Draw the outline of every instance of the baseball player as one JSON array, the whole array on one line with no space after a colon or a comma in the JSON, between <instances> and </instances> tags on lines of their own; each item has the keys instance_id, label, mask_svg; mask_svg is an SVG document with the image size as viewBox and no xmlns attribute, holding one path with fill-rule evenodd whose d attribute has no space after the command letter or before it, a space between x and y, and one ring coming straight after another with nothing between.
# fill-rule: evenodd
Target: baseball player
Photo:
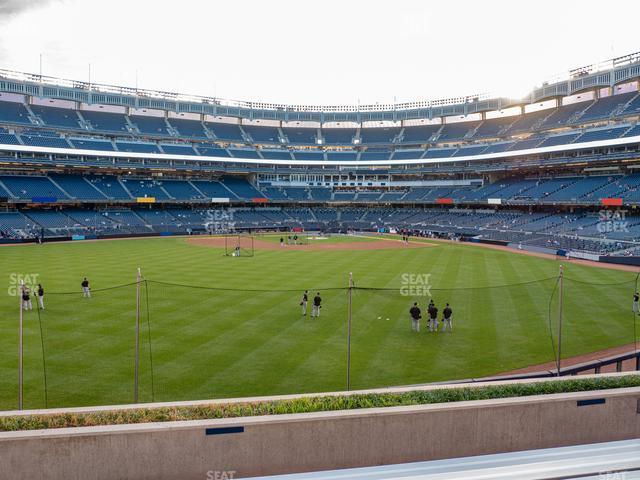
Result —
<instances>
[{"instance_id":1,"label":"baseball player","mask_svg":"<svg viewBox=\"0 0 640 480\"><path fill-rule=\"evenodd\" d=\"M28 287L24 286L21 293L23 310L32 310L32 303L30 293Z\"/></svg>"},{"instance_id":2,"label":"baseball player","mask_svg":"<svg viewBox=\"0 0 640 480\"><path fill-rule=\"evenodd\" d=\"M37 295L39 305L41 310L45 310L44 301L44 290L41 284L38 284Z\"/></svg>"},{"instance_id":3,"label":"baseball player","mask_svg":"<svg viewBox=\"0 0 640 480\"><path fill-rule=\"evenodd\" d=\"M89 298L91 297L90 288L89 282L85 276L81 284L83 292L83 297L85 298Z\"/></svg>"},{"instance_id":4,"label":"baseball player","mask_svg":"<svg viewBox=\"0 0 640 480\"><path fill-rule=\"evenodd\" d=\"M314 298L313 301L311 317L318 317L320 316L321 304L322 300L320 296L320 295L319 291Z\"/></svg>"},{"instance_id":5,"label":"baseball player","mask_svg":"<svg viewBox=\"0 0 640 480\"><path fill-rule=\"evenodd\" d=\"M428 309L429 319L429 323L428 327L430 332L437 332L438 330L438 309L435 305L434 303L430 304L430 305Z\"/></svg>"},{"instance_id":6,"label":"baseball player","mask_svg":"<svg viewBox=\"0 0 640 480\"><path fill-rule=\"evenodd\" d=\"M442 332L446 331L448 325L449 331L452 332L452 310L448 303L447 303L445 308L443 310L443 315L442 322L443 326L442 328Z\"/></svg>"},{"instance_id":7,"label":"baseball player","mask_svg":"<svg viewBox=\"0 0 640 480\"><path fill-rule=\"evenodd\" d=\"M308 290L305 290L302 297L300 304L300 305L302 308L302 315L305 316L306 316L307 312L308 296Z\"/></svg>"},{"instance_id":8,"label":"baseball player","mask_svg":"<svg viewBox=\"0 0 640 480\"><path fill-rule=\"evenodd\" d=\"M633 312L636 314L640 313L639 307L640 295L638 292L636 292L633 297L633 301L632 308Z\"/></svg>"},{"instance_id":9,"label":"baseball player","mask_svg":"<svg viewBox=\"0 0 640 480\"><path fill-rule=\"evenodd\" d=\"M417 302L415 302L409 311L412 323L412 331L418 332L420 331L420 327L421 311L419 307Z\"/></svg>"}]
</instances>

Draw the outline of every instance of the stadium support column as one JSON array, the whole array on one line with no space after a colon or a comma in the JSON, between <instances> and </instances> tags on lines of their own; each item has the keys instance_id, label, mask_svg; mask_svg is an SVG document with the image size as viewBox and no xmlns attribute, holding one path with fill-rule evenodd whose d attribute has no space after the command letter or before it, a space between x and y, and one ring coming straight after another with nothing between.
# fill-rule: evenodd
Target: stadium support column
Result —
<instances>
[{"instance_id":1,"label":"stadium support column","mask_svg":"<svg viewBox=\"0 0 640 480\"><path fill-rule=\"evenodd\" d=\"M136 293L136 315L135 338L135 355L134 378L134 403L138 403L139 399L139 366L140 336L140 290L141 276L141 268L137 268Z\"/></svg>"},{"instance_id":2,"label":"stadium support column","mask_svg":"<svg viewBox=\"0 0 640 480\"><path fill-rule=\"evenodd\" d=\"M560 265L559 270L559 301L558 324L558 340L557 357L556 361L557 365L557 376L559 377L561 373L561 363L562 341L562 334L563 312L563 265Z\"/></svg>"},{"instance_id":3,"label":"stadium support column","mask_svg":"<svg viewBox=\"0 0 640 480\"><path fill-rule=\"evenodd\" d=\"M24 283L22 280L20 283L20 288L18 292L19 304L19 346L18 385L18 409L21 410L23 409L23 307L22 296L24 288Z\"/></svg>"},{"instance_id":4,"label":"stadium support column","mask_svg":"<svg viewBox=\"0 0 640 480\"><path fill-rule=\"evenodd\" d=\"M353 275L350 271L349 276L348 301L348 320L347 343L347 391L351 390L350 389L350 379L351 357L351 338L352 316L352 299L353 279Z\"/></svg>"}]
</instances>

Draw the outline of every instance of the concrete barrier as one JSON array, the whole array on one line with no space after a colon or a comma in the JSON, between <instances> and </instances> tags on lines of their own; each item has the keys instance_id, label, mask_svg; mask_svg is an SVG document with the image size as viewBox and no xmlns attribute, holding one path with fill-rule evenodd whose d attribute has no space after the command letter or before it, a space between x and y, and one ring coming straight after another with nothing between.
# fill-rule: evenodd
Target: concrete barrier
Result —
<instances>
[{"instance_id":1,"label":"concrete barrier","mask_svg":"<svg viewBox=\"0 0 640 480\"><path fill-rule=\"evenodd\" d=\"M227 419L105 426L0 433L0 464L5 478L102 479L120 478L187 479L212 479L289 473L429 460L630 439L640 437L640 387L622 389L414 406Z\"/></svg>"}]
</instances>

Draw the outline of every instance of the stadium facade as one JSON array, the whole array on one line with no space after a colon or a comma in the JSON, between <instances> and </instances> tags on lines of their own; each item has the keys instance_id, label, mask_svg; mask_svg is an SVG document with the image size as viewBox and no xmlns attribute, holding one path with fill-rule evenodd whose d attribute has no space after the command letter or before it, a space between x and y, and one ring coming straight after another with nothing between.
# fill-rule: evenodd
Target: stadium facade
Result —
<instances>
[{"instance_id":1,"label":"stadium facade","mask_svg":"<svg viewBox=\"0 0 640 480\"><path fill-rule=\"evenodd\" d=\"M197 233L209 230L212 210L224 209L236 229L354 229L375 231L397 229L517 244L521 247L580 252L596 255L633 255L640 247L640 216L634 214L640 199L640 53L576 69L544 84L519 101L482 94L442 100L356 106L285 105L219 99L96 84L0 70L0 236L3 242L29 240L39 236L50 239L171 233Z\"/></svg>"}]
</instances>

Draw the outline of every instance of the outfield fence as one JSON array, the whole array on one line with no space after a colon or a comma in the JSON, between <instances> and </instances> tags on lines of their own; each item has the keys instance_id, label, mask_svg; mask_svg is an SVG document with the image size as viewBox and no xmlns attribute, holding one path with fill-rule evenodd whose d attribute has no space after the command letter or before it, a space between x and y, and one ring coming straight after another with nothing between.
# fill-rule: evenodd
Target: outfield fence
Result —
<instances>
[{"instance_id":1,"label":"outfield fence","mask_svg":"<svg viewBox=\"0 0 640 480\"><path fill-rule=\"evenodd\" d=\"M88 299L80 292L46 292L43 310L34 296L31 311L19 307L18 379L12 386L17 395L3 395L1 409L75 406L216 398L353 389L444 381L491 375L533 365L554 364L555 374L576 374L563 366L563 360L627 344L637 358L637 316L632 310L632 296L638 289L638 279L602 285L564 276L561 269L560 275L516 284L468 288L432 288L426 278L405 278L401 287L381 288L361 284L351 277L345 287L309 287L306 316L301 305L302 289L241 289L161 281L141 276L134 282L91 291ZM421 310L420 332L413 331L409 311L415 302ZM428 326L428 305L432 300L438 309L438 328ZM442 324L443 310L448 303L453 311L451 329ZM313 299L318 292L323 300L318 317L312 317ZM588 312L602 312L602 302L608 315L595 317ZM597 329L598 335L583 335L585 329Z\"/></svg>"}]
</instances>

